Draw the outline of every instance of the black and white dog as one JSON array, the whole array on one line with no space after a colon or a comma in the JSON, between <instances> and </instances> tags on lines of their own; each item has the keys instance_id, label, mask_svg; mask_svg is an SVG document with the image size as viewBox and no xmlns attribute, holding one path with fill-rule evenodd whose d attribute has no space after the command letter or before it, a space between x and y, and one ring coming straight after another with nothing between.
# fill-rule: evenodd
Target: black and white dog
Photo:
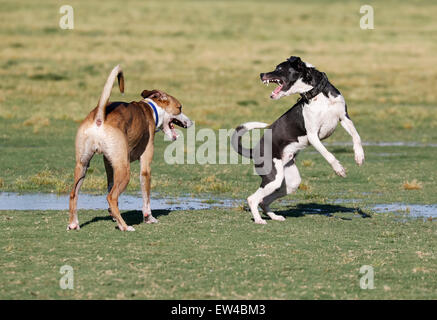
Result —
<instances>
[{"instance_id":1,"label":"black and white dog","mask_svg":"<svg viewBox=\"0 0 437 320\"><path fill-rule=\"evenodd\" d=\"M292 56L284 62L280 63L274 71L260 74L261 80L268 85L271 81L279 86L272 92L270 97L275 100L297 93L301 95L301 99L290 109L271 125L259 122L248 122L237 127L231 139L234 149L240 154L254 159L256 171L262 178L261 186L256 192L247 198L255 223L262 224L267 222L260 217L258 206L273 220L284 221L284 217L271 212L269 205L275 200L297 190L301 182L301 177L294 161L298 152L310 144L321 154L332 167L336 174L342 177L346 177L345 170L338 160L325 147L320 141L332 135L340 119L343 128L352 136L356 164L362 165L364 161L364 153L361 143L361 139L348 115L345 101L342 95L328 80L327 76L309 64L304 62L298 57ZM253 149L242 148L241 138L246 132L256 128L267 128L271 130L268 140L265 134ZM263 152L266 144L270 144L271 156L268 160ZM272 161L269 171L261 170L266 161Z\"/></svg>"}]
</instances>

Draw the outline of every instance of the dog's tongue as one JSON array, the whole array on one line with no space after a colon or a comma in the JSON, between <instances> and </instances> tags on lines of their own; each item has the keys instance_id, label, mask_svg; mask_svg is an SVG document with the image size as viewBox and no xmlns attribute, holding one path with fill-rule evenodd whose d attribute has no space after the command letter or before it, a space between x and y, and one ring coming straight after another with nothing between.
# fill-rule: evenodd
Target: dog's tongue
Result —
<instances>
[{"instance_id":1,"label":"dog's tongue","mask_svg":"<svg viewBox=\"0 0 437 320\"><path fill-rule=\"evenodd\" d=\"M283 86L282 85L278 85L278 86L273 92L274 94L278 94L281 90Z\"/></svg>"},{"instance_id":2,"label":"dog's tongue","mask_svg":"<svg viewBox=\"0 0 437 320\"><path fill-rule=\"evenodd\" d=\"M175 140L178 138L178 134L176 132L173 124L171 122L169 126L170 127L172 135L172 139Z\"/></svg>"}]
</instances>

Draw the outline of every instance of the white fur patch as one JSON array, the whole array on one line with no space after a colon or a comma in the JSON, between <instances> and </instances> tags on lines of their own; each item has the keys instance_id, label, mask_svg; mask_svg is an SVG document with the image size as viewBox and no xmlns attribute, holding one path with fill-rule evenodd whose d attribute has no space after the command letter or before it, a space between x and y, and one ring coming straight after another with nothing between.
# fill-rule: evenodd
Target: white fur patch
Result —
<instances>
[{"instance_id":1,"label":"white fur patch","mask_svg":"<svg viewBox=\"0 0 437 320\"><path fill-rule=\"evenodd\" d=\"M264 128L268 126L268 124L267 123L257 122L248 122L241 125L248 129L246 130L259 129Z\"/></svg>"},{"instance_id":2,"label":"white fur patch","mask_svg":"<svg viewBox=\"0 0 437 320\"><path fill-rule=\"evenodd\" d=\"M298 138L298 142L293 142L287 145L283 150L282 161L283 159L284 164L288 163L291 159L292 160L297 152L305 148L308 144L308 140L307 136L301 136L299 137Z\"/></svg>"},{"instance_id":3,"label":"white fur patch","mask_svg":"<svg viewBox=\"0 0 437 320\"><path fill-rule=\"evenodd\" d=\"M303 93L308 91L312 89L314 87L310 85L304 83L300 77L290 88L290 89L284 92L285 91L280 91L278 94L270 96L275 100L277 100L281 98L282 97L287 96L298 93Z\"/></svg>"},{"instance_id":4,"label":"white fur patch","mask_svg":"<svg viewBox=\"0 0 437 320\"><path fill-rule=\"evenodd\" d=\"M301 182L301 178L297 167L296 164L292 164L294 165L285 168L284 171L284 175L285 177L287 194L291 194L297 190Z\"/></svg>"},{"instance_id":5,"label":"white fur patch","mask_svg":"<svg viewBox=\"0 0 437 320\"><path fill-rule=\"evenodd\" d=\"M158 117L158 123L156 126L156 128L161 128L162 124L163 126L164 116L168 115L168 113L156 103L151 99L146 98L146 99L143 100L147 103L149 102L153 104L155 107L157 111ZM155 113L152 108L152 112L155 123L156 123L156 117Z\"/></svg>"},{"instance_id":6,"label":"white fur patch","mask_svg":"<svg viewBox=\"0 0 437 320\"><path fill-rule=\"evenodd\" d=\"M248 203L254 218L255 223L260 224L264 224L266 223L261 217L258 210L258 206L265 197L271 194L277 190L281 185L284 177L282 160L277 159L273 159L274 165L277 172L274 180L269 183L262 188L259 188L255 193L248 197Z\"/></svg>"},{"instance_id":7,"label":"white fur patch","mask_svg":"<svg viewBox=\"0 0 437 320\"><path fill-rule=\"evenodd\" d=\"M91 151L100 154L102 153L108 141L110 141L111 136L107 134L106 130L107 130L105 125L98 126L94 122L91 126L85 129L84 133L87 138L85 144L85 150L89 150L91 146Z\"/></svg>"},{"instance_id":8,"label":"white fur patch","mask_svg":"<svg viewBox=\"0 0 437 320\"><path fill-rule=\"evenodd\" d=\"M292 94L299 93L303 93L308 91L312 89L314 87L303 82L301 78L295 82L287 92L289 92Z\"/></svg>"},{"instance_id":9,"label":"white fur patch","mask_svg":"<svg viewBox=\"0 0 437 320\"><path fill-rule=\"evenodd\" d=\"M310 103L305 105L303 109L303 115L307 132L317 132L319 138L323 139L330 136L337 126L341 116L345 111L345 107L344 98L340 95L336 97L329 96L328 98L322 93L321 93L312 99Z\"/></svg>"}]
</instances>

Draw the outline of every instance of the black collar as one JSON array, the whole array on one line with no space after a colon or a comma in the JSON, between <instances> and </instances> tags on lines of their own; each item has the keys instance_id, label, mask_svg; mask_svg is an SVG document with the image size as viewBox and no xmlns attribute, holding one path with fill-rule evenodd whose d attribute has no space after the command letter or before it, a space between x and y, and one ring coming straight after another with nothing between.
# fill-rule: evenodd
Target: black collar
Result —
<instances>
[{"instance_id":1,"label":"black collar","mask_svg":"<svg viewBox=\"0 0 437 320\"><path fill-rule=\"evenodd\" d=\"M306 100L308 102L313 98L319 94L321 93L328 83L328 79L325 73L321 72L322 78L318 84L310 90L306 92L300 94L302 99Z\"/></svg>"}]
</instances>

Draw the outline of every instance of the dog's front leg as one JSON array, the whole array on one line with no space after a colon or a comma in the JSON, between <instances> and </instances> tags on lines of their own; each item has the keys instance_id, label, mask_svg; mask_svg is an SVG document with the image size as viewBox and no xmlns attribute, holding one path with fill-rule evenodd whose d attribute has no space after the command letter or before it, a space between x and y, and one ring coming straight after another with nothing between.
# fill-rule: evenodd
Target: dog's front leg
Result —
<instances>
[{"instance_id":1,"label":"dog's front leg","mask_svg":"<svg viewBox=\"0 0 437 320\"><path fill-rule=\"evenodd\" d=\"M142 211L144 219L144 222L149 223L156 223L159 221L152 216L150 201L151 171L151 164L153 157L154 148L153 143L153 137L150 139L146 149L140 158L140 180L143 202L143 206Z\"/></svg>"},{"instance_id":2,"label":"dog's front leg","mask_svg":"<svg viewBox=\"0 0 437 320\"><path fill-rule=\"evenodd\" d=\"M332 153L329 152L326 148L321 142L319 138L317 133L313 132L308 132L308 140L311 145L321 154L332 167L336 174L342 177L346 177L346 172L342 165L340 163L335 157Z\"/></svg>"},{"instance_id":3,"label":"dog's front leg","mask_svg":"<svg viewBox=\"0 0 437 320\"><path fill-rule=\"evenodd\" d=\"M364 163L364 159L365 159L364 153L361 142L361 139L351 119L349 118L345 115L344 117L339 120L341 120L341 124L345 130L352 138L353 142L353 146L355 157L355 162L360 166Z\"/></svg>"}]
</instances>

